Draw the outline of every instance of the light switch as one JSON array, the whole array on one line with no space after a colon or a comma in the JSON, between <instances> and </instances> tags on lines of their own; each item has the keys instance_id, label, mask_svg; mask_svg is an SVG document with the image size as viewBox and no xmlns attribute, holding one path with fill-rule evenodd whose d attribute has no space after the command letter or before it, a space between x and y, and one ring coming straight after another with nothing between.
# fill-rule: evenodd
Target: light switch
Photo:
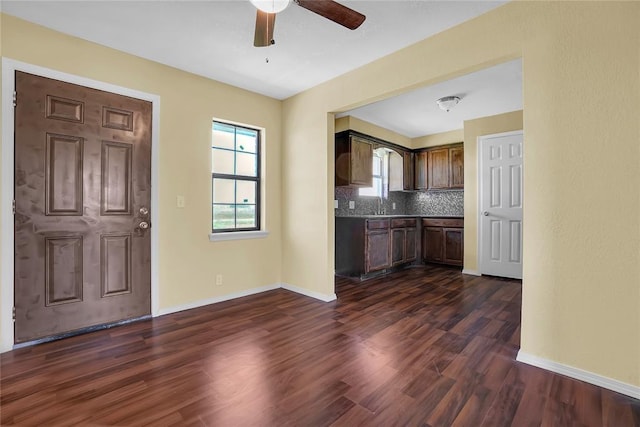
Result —
<instances>
[{"instance_id":1,"label":"light switch","mask_svg":"<svg viewBox=\"0 0 640 427\"><path fill-rule=\"evenodd\" d=\"M185 206L185 197L181 195L178 195L176 198L176 204L178 208L184 208Z\"/></svg>"},{"instance_id":2,"label":"light switch","mask_svg":"<svg viewBox=\"0 0 640 427\"><path fill-rule=\"evenodd\" d=\"M338 209L339 208L339 204L337 199L335 200L334 201L334 209Z\"/></svg>"},{"instance_id":3,"label":"light switch","mask_svg":"<svg viewBox=\"0 0 640 427\"><path fill-rule=\"evenodd\" d=\"M349 209L355 209L355 201L349 201Z\"/></svg>"},{"instance_id":4,"label":"light switch","mask_svg":"<svg viewBox=\"0 0 640 427\"><path fill-rule=\"evenodd\" d=\"M395 210L396 208L396 204L394 201L392 204L392 210Z\"/></svg>"}]
</instances>

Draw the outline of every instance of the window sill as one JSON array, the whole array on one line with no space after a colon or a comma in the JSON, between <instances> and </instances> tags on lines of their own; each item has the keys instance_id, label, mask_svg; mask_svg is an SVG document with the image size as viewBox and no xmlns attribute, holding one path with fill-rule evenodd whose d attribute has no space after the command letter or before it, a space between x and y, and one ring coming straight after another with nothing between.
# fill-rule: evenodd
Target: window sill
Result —
<instances>
[{"instance_id":1,"label":"window sill","mask_svg":"<svg viewBox=\"0 0 640 427\"><path fill-rule=\"evenodd\" d=\"M268 236L269 232L262 230L257 231L247 231L237 232L215 233L209 233L209 241L219 241L240 240L251 239L264 238Z\"/></svg>"}]
</instances>

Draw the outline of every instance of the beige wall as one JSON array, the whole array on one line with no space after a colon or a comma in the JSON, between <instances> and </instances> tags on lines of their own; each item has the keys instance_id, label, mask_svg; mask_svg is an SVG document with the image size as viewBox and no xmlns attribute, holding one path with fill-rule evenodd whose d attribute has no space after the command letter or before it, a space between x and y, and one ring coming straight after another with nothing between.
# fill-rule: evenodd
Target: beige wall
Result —
<instances>
[{"instance_id":1,"label":"beige wall","mask_svg":"<svg viewBox=\"0 0 640 427\"><path fill-rule=\"evenodd\" d=\"M280 217L281 195L281 101L255 94L55 32L2 14L2 52L5 57L161 96L159 171L159 199L160 212L159 247L160 307L166 308L281 282L281 228ZM264 219L270 235L264 239L224 242L208 242L211 223L211 184L210 153L211 121L213 117L266 128L265 152L266 212ZM186 208L176 209L176 195L185 195ZM215 286L215 274L223 274L223 286Z\"/></svg>"},{"instance_id":2,"label":"beige wall","mask_svg":"<svg viewBox=\"0 0 640 427\"><path fill-rule=\"evenodd\" d=\"M522 56L523 60L525 152L524 197L524 270L522 320L522 351L640 387L640 167L640 78L639 74L640 2L511 2L488 13L284 101L283 112L283 280L327 294L333 290L333 211L331 205L333 186L333 112L344 111L427 84L438 82Z\"/></svg>"},{"instance_id":3,"label":"beige wall","mask_svg":"<svg viewBox=\"0 0 640 427\"><path fill-rule=\"evenodd\" d=\"M458 129L456 130L428 135L420 137L414 138L411 141L411 145L413 149L418 149L443 145L462 142L464 139L464 129Z\"/></svg>"},{"instance_id":4,"label":"beige wall","mask_svg":"<svg viewBox=\"0 0 640 427\"><path fill-rule=\"evenodd\" d=\"M405 136L363 120L350 116L335 119L335 133L347 130L353 130L405 147L411 148L411 139Z\"/></svg>"},{"instance_id":5,"label":"beige wall","mask_svg":"<svg viewBox=\"0 0 640 427\"><path fill-rule=\"evenodd\" d=\"M464 270L477 271L478 267L478 166L477 140L479 136L487 135L523 129L523 111L517 111L508 113L471 120L464 122L464 155L465 167L464 174L465 186L464 209L465 222L464 227Z\"/></svg>"}]
</instances>

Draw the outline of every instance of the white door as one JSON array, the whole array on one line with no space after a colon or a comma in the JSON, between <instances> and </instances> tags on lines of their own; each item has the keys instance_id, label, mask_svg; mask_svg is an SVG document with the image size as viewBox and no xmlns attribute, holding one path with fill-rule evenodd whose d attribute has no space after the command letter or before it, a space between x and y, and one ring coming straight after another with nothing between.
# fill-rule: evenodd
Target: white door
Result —
<instances>
[{"instance_id":1,"label":"white door","mask_svg":"<svg viewBox=\"0 0 640 427\"><path fill-rule=\"evenodd\" d=\"M479 208L480 220L480 274L522 279L522 212L523 194L522 189L523 163L523 135L522 131L480 137L480 204Z\"/></svg>"}]
</instances>

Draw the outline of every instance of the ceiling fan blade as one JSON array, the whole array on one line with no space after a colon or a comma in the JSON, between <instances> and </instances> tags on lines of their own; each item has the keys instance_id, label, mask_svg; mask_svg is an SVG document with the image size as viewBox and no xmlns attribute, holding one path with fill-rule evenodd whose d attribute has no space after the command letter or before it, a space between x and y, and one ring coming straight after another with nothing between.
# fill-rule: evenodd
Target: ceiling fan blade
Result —
<instances>
[{"instance_id":1,"label":"ceiling fan blade","mask_svg":"<svg viewBox=\"0 0 640 427\"><path fill-rule=\"evenodd\" d=\"M349 29L354 30L362 24L366 18L365 15L358 12L332 0L294 0L298 5L335 22Z\"/></svg>"},{"instance_id":2,"label":"ceiling fan blade","mask_svg":"<svg viewBox=\"0 0 640 427\"><path fill-rule=\"evenodd\" d=\"M265 47L269 46L273 44L273 38L275 19L275 13L269 13L257 10L255 31L254 42L254 47Z\"/></svg>"}]
</instances>

